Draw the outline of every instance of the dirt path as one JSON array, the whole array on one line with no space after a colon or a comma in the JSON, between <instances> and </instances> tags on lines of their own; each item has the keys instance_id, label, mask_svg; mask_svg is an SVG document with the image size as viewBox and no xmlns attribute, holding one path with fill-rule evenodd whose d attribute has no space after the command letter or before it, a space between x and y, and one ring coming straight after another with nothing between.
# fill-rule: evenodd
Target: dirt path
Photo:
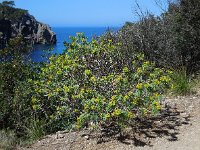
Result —
<instances>
[{"instance_id":1,"label":"dirt path","mask_svg":"<svg viewBox=\"0 0 200 150\"><path fill-rule=\"evenodd\" d=\"M182 97L167 99L164 105L170 107L159 117L154 128L152 124L152 129L146 128L145 127L141 129L141 132L138 136L138 138L129 137L122 140L117 139L106 140L98 144L97 139L92 138L87 135L87 131L75 132L71 133L59 132L54 135L50 135L39 141L29 147L25 148L17 148L24 150L133 150L194 150L200 150L200 96L194 96L192 97Z\"/></svg>"},{"instance_id":2,"label":"dirt path","mask_svg":"<svg viewBox=\"0 0 200 150\"><path fill-rule=\"evenodd\" d=\"M189 150L200 150L200 97L179 97L181 98L168 100L171 103L176 104L179 109L183 109L184 113L183 115L187 115L187 114L191 115L190 120L188 125L184 125L179 127L179 133L177 136L177 141L171 142L167 140L164 138L158 138L152 148L148 147L140 148L141 150L145 149L146 150Z\"/></svg>"}]
</instances>

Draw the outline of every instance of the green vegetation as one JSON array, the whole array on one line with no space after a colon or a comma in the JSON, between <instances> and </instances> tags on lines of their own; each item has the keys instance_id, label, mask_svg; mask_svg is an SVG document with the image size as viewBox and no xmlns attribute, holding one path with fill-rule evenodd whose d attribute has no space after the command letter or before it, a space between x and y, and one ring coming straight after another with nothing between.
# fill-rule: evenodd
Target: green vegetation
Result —
<instances>
[{"instance_id":1,"label":"green vegetation","mask_svg":"<svg viewBox=\"0 0 200 150\"><path fill-rule=\"evenodd\" d=\"M13 144L17 144L20 140L22 138L26 137L27 133L26 127L29 127L31 118L32 117L31 113L31 106L30 101L31 97L30 93L31 89L30 85L29 85L27 80L34 77L34 73L32 65L27 62L25 63L24 53L27 52L28 49L22 37L16 37L18 38L10 39L9 46L4 49L0 50L0 55L1 59L0 64L0 118L0 130L4 130L0 132L2 138L0 143L0 147L7 149L12 148Z\"/></svg>"},{"instance_id":2,"label":"green vegetation","mask_svg":"<svg viewBox=\"0 0 200 150\"><path fill-rule=\"evenodd\" d=\"M0 113L1 120L0 125L1 129L8 129L8 131L15 133L19 140L18 142L23 139L35 140L46 134L53 133L59 130L74 129L91 126L97 128L105 128L105 125L110 124L115 125L122 128L136 123L135 118L141 118L158 114L161 107L160 103L162 99L161 95L165 90L171 86L171 72L155 67L154 63L145 60L143 54L130 53L122 50L119 43L115 43L111 40L99 39L88 42L86 37L82 34L78 34L77 37L72 37L72 42L66 45L67 52L60 55L51 56L49 63L37 67L33 64L25 63L22 52L26 52L27 48L22 38L20 37L10 40L9 46L1 51L2 58L0 76L1 80L0 85L1 109Z\"/></svg>"},{"instance_id":3,"label":"green vegetation","mask_svg":"<svg viewBox=\"0 0 200 150\"><path fill-rule=\"evenodd\" d=\"M28 12L27 10L16 8L14 8L15 4L14 1L2 1L4 2L0 3L0 20L3 19L4 19L12 21L18 20L21 16L27 14Z\"/></svg>"},{"instance_id":4,"label":"green vegetation","mask_svg":"<svg viewBox=\"0 0 200 150\"><path fill-rule=\"evenodd\" d=\"M173 88L174 94L181 95L186 95L191 93L191 90L192 86L190 82L190 80L187 76L185 71L183 70L178 71L174 72L173 76L174 86Z\"/></svg>"},{"instance_id":5,"label":"green vegetation","mask_svg":"<svg viewBox=\"0 0 200 150\"><path fill-rule=\"evenodd\" d=\"M40 139L41 137L45 135L44 128L45 122L43 120L39 120L34 118L31 118L30 121L31 122L27 125L30 125L26 128L27 132L28 141L32 142L33 141Z\"/></svg>"},{"instance_id":6,"label":"green vegetation","mask_svg":"<svg viewBox=\"0 0 200 150\"><path fill-rule=\"evenodd\" d=\"M27 48L25 44L22 39L23 38L17 37L17 38L10 40L9 45L8 47L2 50L1 51L1 57L2 61L0 63L1 70L0 71L0 99L1 99L0 103L1 107L0 114L0 126L4 128L10 127L11 128L19 129L21 125L21 124L24 120L24 117L30 113L26 108L28 108L29 102L27 98L28 91L29 87L26 80L32 76L32 72L30 68L24 64L23 53L21 52L28 50L25 48ZM23 89L25 88L26 90Z\"/></svg>"},{"instance_id":7,"label":"green vegetation","mask_svg":"<svg viewBox=\"0 0 200 150\"><path fill-rule=\"evenodd\" d=\"M50 58L50 63L43 67L42 68L37 80L33 80L29 81L33 84L34 90L32 98L32 106L36 115L43 116L46 121L47 129L54 131L67 128L75 125L79 128L87 126L92 122L95 127L101 127L106 124L115 124L118 126L126 126L132 123L136 117L139 118L147 115L149 116L157 113L160 109L161 94L163 93L165 88L170 86L170 78L167 72L155 67L152 63L144 60L144 56L141 54L128 54L131 56L129 60L124 60L125 53L114 45L111 40L99 42L93 39L92 42L87 42L86 38L81 33L77 37L72 37L72 41L68 48L68 53L65 53L59 56L54 56Z\"/></svg>"},{"instance_id":8,"label":"green vegetation","mask_svg":"<svg viewBox=\"0 0 200 150\"><path fill-rule=\"evenodd\" d=\"M16 143L16 138L17 140L16 135L13 131L11 131L1 130L0 133L0 149L6 150L13 149Z\"/></svg>"},{"instance_id":9,"label":"green vegetation","mask_svg":"<svg viewBox=\"0 0 200 150\"><path fill-rule=\"evenodd\" d=\"M198 77L187 76L186 71L187 70L184 69L180 70L174 71L173 75L171 76L173 84L173 86L172 91L174 95L187 95L194 94L196 91L195 90L199 84L199 82L198 84L199 80Z\"/></svg>"},{"instance_id":10,"label":"green vegetation","mask_svg":"<svg viewBox=\"0 0 200 150\"><path fill-rule=\"evenodd\" d=\"M126 23L119 33L119 34L113 37L116 41L121 41L122 45L125 50L134 50L139 52L143 52L148 60L155 62L157 66L165 67L176 70L183 67L186 69L186 74L190 75L199 71L200 67L200 43L199 45L200 37L200 27L199 29L200 21L200 0L178 0L180 1L175 1L169 4L168 10L158 17L151 14L146 15L148 16L141 15L140 21L135 23Z\"/></svg>"},{"instance_id":11,"label":"green vegetation","mask_svg":"<svg viewBox=\"0 0 200 150\"><path fill-rule=\"evenodd\" d=\"M167 12L163 13L161 17L155 17L151 15L146 16L136 23L128 23L120 30L118 34L110 34L109 32L105 35L89 42L83 34L79 34L75 37L71 37L71 43L65 43L66 50L63 54L51 56L48 64L36 64L25 61L23 53L27 52L28 48L22 37L11 39L7 47L0 51L0 131L0 148L12 148L13 144L20 143L21 140L36 140L47 134L56 132L59 130L72 130L86 128L100 129L112 126L116 126L120 129L130 126L134 126L138 125L136 120L150 117L158 114L161 108L162 94L172 87L173 93L180 95L190 94L193 87L193 83L191 75L197 75L199 68L199 44L195 42L199 41L200 35L198 15L199 13L195 14L200 5L196 5L199 1L192 1L182 0L178 3L171 3ZM13 7L13 2L3 2L1 5L1 13L7 11L6 8ZM177 68L186 68L178 72Z\"/></svg>"}]
</instances>

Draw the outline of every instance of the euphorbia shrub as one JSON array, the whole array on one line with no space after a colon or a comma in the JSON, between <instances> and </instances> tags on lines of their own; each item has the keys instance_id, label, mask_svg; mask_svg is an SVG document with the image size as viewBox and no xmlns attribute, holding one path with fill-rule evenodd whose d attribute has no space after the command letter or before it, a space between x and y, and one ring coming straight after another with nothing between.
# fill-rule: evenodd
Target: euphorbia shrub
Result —
<instances>
[{"instance_id":1,"label":"euphorbia shrub","mask_svg":"<svg viewBox=\"0 0 200 150\"><path fill-rule=\"evenodd\" d=\"M115 124L120 126L129 125L137 117L149 116L157 113L161 109L160 105L161 95L166 88L170 86L170 80L169 73L161 69L155 67L153 63L144 60L144 54L126 54L126 52L117 48L120 43L114 44L111 40L105 41L101 40L99 41L94 39L90 42L81 34L79 34L75 37L71 37L72 41L70 44L66 44L67 52L57 56L52 56L50 59L50 63L42 68L37 80L30 81L34 86L35 91L32 98L32 104L35 114L43 118L47 119L48 125L52 123L53 130L65 128L74 125L79 128L90 125L94 125L97 127L101 127L105 124ZM128 59L122 59L128 56L129 55Z\"/></svg>"}]
</instances>

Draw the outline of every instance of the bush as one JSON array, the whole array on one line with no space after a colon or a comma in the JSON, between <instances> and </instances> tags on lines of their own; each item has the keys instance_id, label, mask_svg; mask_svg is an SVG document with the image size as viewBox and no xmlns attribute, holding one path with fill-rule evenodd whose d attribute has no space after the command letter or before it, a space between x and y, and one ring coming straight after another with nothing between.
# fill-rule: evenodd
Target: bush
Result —
<instances>
[{"instance_id":1,"label":"bush","mask_svg":"<svg viewBox=\"0 0 200 150\"><path fill-rule=\"evenodd\" d=\"M195 81L191 79L191 78L187 76L186 71L185 69L181 69L183 70L174 71L172 76L173 86L172 90L173 94L178 95L187 95L192 93L194 89L193 89L195 86Z\"/></svg>"},{"instance_id":2,"label":"bush","mask_svg":"<svg viewBox=\"0 0 200 150\"><path fill-rule=\"evenodd\" d=\"M67 53L57 56L52 56L50 59L50 63L43 67L42 67L37 80L30 80L30 82L34 87L34 91L32 94L32 106L36 116L40 119L46 120L46 131L51 132L61 129L64 129L76 126L78 128L84 127L92 124L96 127L102 127L107 124L114 124L118 126L123 126L128 125L134 121L134 118L155 115L160 109L161 94L164 92L165 88L170 86L170 80L169 73L161 69L155 67L154 64L144 60L144 55L140 54L128 53L128 59L125 59L127 55L125 51L118 49L119 43L113 44L112 40L104 40L98 41L93 39L91 42L87 42L87 40L82 34L78 34L77 37L72 37L72 44L66 44L67 49Z\"/></svg>"},{"instance_id":3,"label":"bush","mask_svg":"<svg viewBox=\"0 0 200 150\"><path fill-rule=\"evenodd\" d=\"M200 37L200 14L200 0L180 0L178 1L170 2L167 11L163 13L158 17L148 13L149 14L145 16L141 15L141 20L135 23L126 23L119 32L117 38L122 44L124 50L135 50L144 53L147 59L155 62L157 66L161 66L167 68L173 68L174 70L178 69L183 66L186 68L187 75L190 75L199 71L200 65L200 43L199 45Z\"/></svg>"},{"instance_id":4,"label":"bush","mask_svg":"<svg viewBox=\"0 0 200 150\"><path fill-rule=\"evenodd\" d=\"M27 47L25 43L21 37L16 37L18 38L11 39L8 46L4 49L0 51L1 56L0 67L0 123L0 129L6 129L8 128L14 130L17 135L18 136L22 136L24 133L24 127L28 120L31 116L31 98L30 94L31 88L28 82L27 82L29 78L33 78L34 74L33 68L35 68L29 66L28 62L24 62L25 59L23 54L27 51Z\"/></svg>"}]
</instances>

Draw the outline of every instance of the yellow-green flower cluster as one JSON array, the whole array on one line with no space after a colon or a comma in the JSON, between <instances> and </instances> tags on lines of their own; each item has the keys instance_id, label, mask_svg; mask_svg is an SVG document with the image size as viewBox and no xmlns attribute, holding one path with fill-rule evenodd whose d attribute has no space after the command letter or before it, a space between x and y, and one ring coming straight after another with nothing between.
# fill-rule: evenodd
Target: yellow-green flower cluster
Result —
<instances>
[{"instance_id":1,"label":"yellow-green flower cluster","mask_svg":"<svg viewBox=\"0 0 200 150\"><path fill-rule=\"evenodd\" d=\"M156 109L156 110L160 110L161 108L161 106L159 102L158 101L154 101L153 104Z\"/></svg>"},{"instance_id":2,"label":"yellow-green flower cluster","mask_svg":"<svg viewBox=\"0 0 200 150\"><path fill-rule=\"evenodd\" d=\"M119 75L116 79L116 81L117 83L123 81L123 79L122 75Z\"/></svg>"},{"instance_id":3,"label":"yellow-green flower cluster","mask_svg":"<svg viewBox=\"0 0 200 150\"><path fill-rule=\"evenodd\" d=\"M161 76L160 79L160 81L169 83L171 80L169 77L165 76Z\"/></svg>"},{"instance_id":4,"label":"yellow-green flower cluster","mask_svg":"<svg viewBox=\"0 0 200 150\"><path fill-rule=\"evenodd\" d=\"M95 76L93 76L90 78L90 82L95 83L96 83L97 79Z\"/></svg>"},{"instance_id":5,"label":"yellow-green flower cluster","mask_svg":"<svg viewBox=\"0 0 200 150\"><path fill-rule=\"evenodd\" d=\"M122 110L120 109L115 109L113 113L112 112L112 116L117 117L121 115L122 114Z\"/></svg>"},{"instance_id":6,"label":"yellow-green flower cluster","mask_svg":"<svg viewBox=\"0 0 200 150\"><path fill-rule=\"evenodd\" d=\"M128 67L124 67L123 70L124 73L128 73L129 71Z\"/></svg>"},{"instance_id":7,"label":"yellow-green flower cluster","mask_svg":"<svg viewBox=\"0 0 200 150\"><path fill-rule=\"evenodd\" d=\"M84 71L84 74L88 76L91 75L91 70L88 70L88 69Z\"/></svg>"},{"instance_id":8,"label":"yellow-green flower cluster","mask_svg":"<svg viewBox=\"0 0 200 150\"><path fill-rule=\"evenodd\" d=\"M140 66L137 70L137 71L138 74L142 74L143 72L142 68Z\"/></svg>"},{"instance_id":9,"label":"yellow-green flower cluster","mask_svg":"<svg viewBox=\"0 0 200 150\"><path fill-rule=\"evenodd\" d=\"M140 90L143 89L143 83L138 83L136 86L136 88Z\"/></svg>"},{"instance_id":10,"label":"yellow-green flower cluster","mask_svg":"<svg viewBox=\"0 0 200 150\"><path fill-rule=\"evenodd\" d=\"M113 97L112 95L110 102L109 103L109 107L115 107L117 99L116 100L116 95L114 95Z\"/></svg>"},{"instance_id":11,"label":"yellow-green flower cluster","mask_svg":"<svg viewBox=\"0 0 200 150\"><path fill-rule=\"evenodd\" d=\"M136 117L141 115L148 115L161 109L160 102L161 95L165 89L166 85L170 84L170 78L167 72L161 69L155 67L153 63L145 60L143 54L134 54L127 62L119 61L122 58L123 54L116 46L112 40L98 41L94 39L90 42L80 34L76 37L72 38L72 43L67 46L68 53L57 56L52 56L50 59L50 63L41 69L41 72L38 80L34 81L30 81L35 89L32 100L32 108L40 113L44 113L43 116L47 115L52 122L56 122L60 116L65 116L65 120L69 120L76 121L77 127L81 127L90 124L91 122L98 125L112 123L119 125L128 124ZM134 62L131 65L130 62Z\"/></svg>"}]
</instances>

